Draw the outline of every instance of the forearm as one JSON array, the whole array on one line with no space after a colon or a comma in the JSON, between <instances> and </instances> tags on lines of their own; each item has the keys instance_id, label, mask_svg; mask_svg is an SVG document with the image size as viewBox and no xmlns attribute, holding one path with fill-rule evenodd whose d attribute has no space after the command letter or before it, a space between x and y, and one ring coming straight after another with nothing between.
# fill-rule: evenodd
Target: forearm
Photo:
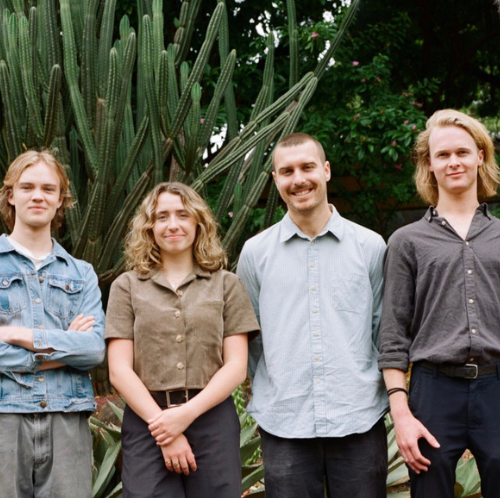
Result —
<instances>
[{"instance_id":1,"label":"forearm","mask_svg":"<svg viewBox=\"0 0 500 500\"><path fill-rule=\"evenodd\" d=\"M205 388L194 398L185 405L185 409L190 421L191 422L214 407L226 400L232 393L246 378L246 364L242 365L235 361L226 364L221 367L212 378Z\"/></svg>"},{"instance_id":2,"label":"forearm","mask_svg":"<svg viewBox=\"0 0 500 500\"><path fill-rule=\"evenodd\" d=\"M32 352L42 352L49 353L53 351L52 349L37 349L34 345L33 329L19 326L4 326L0 328L0 339L1 341L11 345L21 347Z\"/></svg>"},{"instance_id":3,"label":"forearm","mask_svg":"<svg viewBox=\"0 0 500 500\"><path fill-rule=\"evenodd\" d=\"M401 391L397 391L390 395L389 398L391 410L391 416L395 422L402 416L407 416L410 411L408 404L407 392ZM388 391L395 388L402 388L406 390L406 374L402 370L396 369L383 369L383 375L386 387Z\"/></svg>"},{"instance_id":4,"label":"forearm","mask_svg":"<svg viewBox=\"0 0 500 500\"><path fill-rule=\"evenodd\" d=\"M110 363L109 370L109 374L111 383L134 412L145 421L157 416L162 410L154 400L148 390L132 368L125 366L112 366Z\"/></svg>"}]
</instances>

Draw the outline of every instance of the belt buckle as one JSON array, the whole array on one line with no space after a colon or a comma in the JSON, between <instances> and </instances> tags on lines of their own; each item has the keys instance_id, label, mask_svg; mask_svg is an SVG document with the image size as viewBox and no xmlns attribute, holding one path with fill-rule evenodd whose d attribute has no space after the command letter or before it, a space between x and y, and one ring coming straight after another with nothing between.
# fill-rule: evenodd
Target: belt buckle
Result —
<instances>
[{"instance_id":1,"label":"belt buckle","mask_svg":"<svg viewBox=\"0 0 500 500\"><path fill-rule=\"evenodd\" d=\"M464 376L464 378L469 379L476 379L478 376L478 365L474 364L465 364L465 367L468 371L468 369L472 369L474 370L472 375L469 375L467 372Z\"/></svg>"},{"instance_id":2,"label":"belt buckle","mask_svg":"<svg viewBox=\"0 0 500 500\"><path fill-rule=\"evenodd\" d=\"M184 390L166 391L166 398L167 406L168 408L172 407L176 407L180 406L184 404L189 400L189 396L188 389L182 389ZM171 403L170 396L171 392L181 392L184 391L185 395L184 393L185 400L184 402L175 404L176 403Z\"/></svg>"}]
</instances>

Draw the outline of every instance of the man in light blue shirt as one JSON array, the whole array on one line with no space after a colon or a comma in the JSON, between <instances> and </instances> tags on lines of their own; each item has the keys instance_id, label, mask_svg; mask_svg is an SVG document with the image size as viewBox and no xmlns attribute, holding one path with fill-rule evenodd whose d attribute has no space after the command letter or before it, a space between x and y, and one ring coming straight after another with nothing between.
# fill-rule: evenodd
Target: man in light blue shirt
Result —
<instances>
[{"instance_id":1,"label":"man in light blue shirt","mask_svg":"<svg viewBox=\"0 0 500 500\"><path fill-rule=\"evenodd\" d=\"M72 206L68 178L63 168L49 152L27 151L15 159L10 166L0 192L0 212L11 234L0 236L0 441L2 445L2 459L0 465L0 497L90 497L92 493L91 440L87 419L96 406L88 369L102 362L105 353L104 334L104 318L97 278L91 265L70 256L58 243L51 239L51 230L60 226L65 207Z\"/></svg>"},{"instance_id":2,"label":"man in light blue shirt","mask_svg":"<svg viewBox=\"0 0 500 500\"><path fill-rule=\"evenodd\" d=\"M383 382L377 366L379 324L382 299L382 263L386 244L379 235L341 217L327 199L327 182L330 178L330 167L320 143L307 134L295 133L280 140L275 149L273 179L289 210L282 221L246 242L239 260L238 273L248 290L261 325L261 335L250 344L250 373L252 380L252 396L248 409L261 428L266 492L267 497L323 497L325 490L330 497L386 497L387 445L383 418L388 405Z\"/></svg>"}]
</instances>

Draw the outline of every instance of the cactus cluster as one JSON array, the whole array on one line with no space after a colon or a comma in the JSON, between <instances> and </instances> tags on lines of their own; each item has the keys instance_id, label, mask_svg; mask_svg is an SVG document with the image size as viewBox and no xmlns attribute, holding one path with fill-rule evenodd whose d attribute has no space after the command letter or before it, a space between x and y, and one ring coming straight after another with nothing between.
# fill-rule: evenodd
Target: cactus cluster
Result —
<instances>
[{"instance_id":1,"label":"cactus cluster","mask_svg":"<svg viewBox=\"0 0 500 500\"><path fill-rule=\"evenodd\" d=\"M65 0L0 0L0 85L1 105L0 174L5 173L10 161L27 148L52 148L70 176L75 208L67 211L66 224L58 234L67 250L93 264L102 283L110 283L125 268L120 246L130 218L144 194L155 183L165 180L180 180L202 192L209 183L224 179L215 210L218 220L230 209L235 213L223 242L230 249L237 242L268 181L271 168L269 150L280 136L293 131L342 33L342 29L315 71L299 78L297 37L292 35L290 42L290 88L284 95L274 96L273 65L274 41L270 36L264 79L249 122L245 125L238 123L232 79L237 54L230 50L228 22L224 0L217 0L201 47L196 47L197 57L191 65L186 61L201 0L183 0L173 42L165 47L164 27L174 19L164 19L161 0L138 0L139 26L134 30L126 16L120 20L118 37L114 40L116 0L91 0L84 2ZM205 113L201 115L202 77L210 54L218 48L221 72ZM203 159L221 106L225 108L227 120L227 143L207 165ZM266 223L272 222L277 200L276 191L270 190ZM294 1L287 0L291 27L295 22ZM344 24L348 24L358 0L352 3Z\"/></svg>"}]
</instances>

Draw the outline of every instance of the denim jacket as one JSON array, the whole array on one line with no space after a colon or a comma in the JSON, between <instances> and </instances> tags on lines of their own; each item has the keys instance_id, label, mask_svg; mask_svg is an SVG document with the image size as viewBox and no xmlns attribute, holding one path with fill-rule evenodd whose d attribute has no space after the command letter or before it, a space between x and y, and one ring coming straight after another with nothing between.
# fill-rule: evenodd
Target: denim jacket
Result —
<instances>
[{"instance_id":1,"label":"denim jacket","mask_svg":"<svg viewBox=\"0 0 500 500\"><path fill-rule=\"evenodd\" d=\"M87 370L101 363L105 356L104 329L104 317L97 277L90 263L73 258L55 240L52 252L47 256L38 271L31 260L17 252L3 234L0 238L0 326L16 325L33 329L34 345L37 349L51 349L50 354L33 352L23 348L0 342L0 413L12 412L18 413L92 411L95 407L94 397L90 376ZM71 322L80 313L95 317L95 323L92 330L84 332L67 330ZM61 368L39 371L40 363L52 360L67 365Z\"/></svg>"}]
</instances>

